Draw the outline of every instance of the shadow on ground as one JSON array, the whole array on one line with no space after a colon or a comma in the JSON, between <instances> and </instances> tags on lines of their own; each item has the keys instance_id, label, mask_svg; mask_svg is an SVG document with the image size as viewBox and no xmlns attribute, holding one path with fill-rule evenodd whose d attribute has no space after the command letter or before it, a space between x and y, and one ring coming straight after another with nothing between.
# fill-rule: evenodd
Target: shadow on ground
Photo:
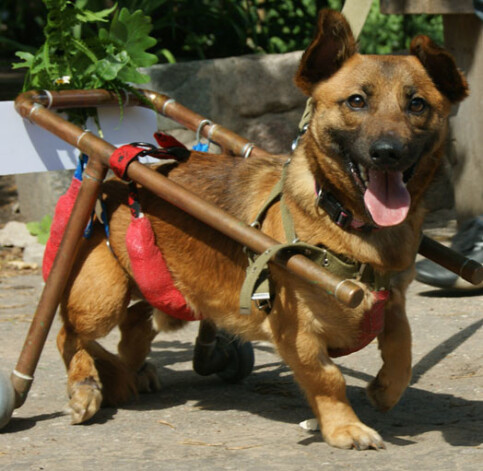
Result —
<instances>
[{"instance_id":1,"label":"shadow on ground","mask_svg":"<svg viewBox=\"0 0 483 471\"><path fill-rule=\"evenodd\" d=\"M127 405L125 409L142 411L163 410L186 404L199 409L209 411L244 411L273 421L295 424L313 416L301 391L295 383L288 367L272 358L255 367L253 372L240 384L233 385L224 383L218 376L201 377L188 368L179 369L179 364L192 362L193 348L192 342L161 340L154 342L150 360L156 365L164 387L159 393L142 395ZM481 424L483 420L483 401L467 400L451 394L432 392L416 387L418 380L450 353L478 331L483 324L483 320L479 320L448 338L423 357L414 367L413 384L408 388L399 404L389 413L376 412L370 404L362 387L348 385L347 392L350 401L362 421L380 432L385 441L400 446L407 446L417 442L411 438L428 432L439 431L447 443L453 446L474 447L482 444ZM28 419L14 418L2 432L7 433L31 429L37 422L56 419L64 413L58 412L52 414L38 415ZM108 422L117 414L117 408L103 408L86 426ZM341 372L348 378L352 377L367 382L372 379L370 375L341 365ZM321 441L320 433L315 433L298 443L305 446ZM255 344L255 355L260 357L272 351L269 347Z\"/></svg>"},{"instance_id":2,"label":"shadow on ground","mask_svg":"<svg viewBox=\"0 0 483 471\"><path fill-rule=\"evenodd\" d=\"M155 342L151 359L157 366L164 384L163 390L157 394L143 396L127 407L136 410L161 410L189 403L202 410L215 411L228 411L232 409L248 412L279 422L298 423L313 415L302 393L294 381L290 370L280 362L266 363L255 368L253 372L242 384L230 385L215 376L201 377L190 371L175 371L169 367L177 363L191 361L193 347L190 342L179 342L159 341ZM362 387L349 386L347 390L348 397L361 420L379 431L387 442L400 446L415 444L412 438L427 432L439 431L447 443L453 446L475 447L482 444L481 425L483 418L483 401L467 400L451 394L431 392L414 386L418 380L427 372L470 337L483 325L483 319L463 329L440 344L421 359L414 367L413 385L408 388L399 404L389 413L376 412L369 402ZM341 366L344 376L371 381L369 375ZM322 441L318 432L299 443L303 445ZM262 354L266 347L255 345L255 354Z\"/></svg>"}]
</instances>

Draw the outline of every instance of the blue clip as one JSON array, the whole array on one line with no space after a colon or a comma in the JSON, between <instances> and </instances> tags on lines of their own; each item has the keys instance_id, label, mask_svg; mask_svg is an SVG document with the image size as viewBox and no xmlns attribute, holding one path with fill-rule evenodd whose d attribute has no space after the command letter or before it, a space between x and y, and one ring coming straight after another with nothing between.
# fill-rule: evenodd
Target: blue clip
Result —
<instances>
[{"instance_id":1,"label":"blue clip","mask_svg":"<svg viewBox=\"0 0 483 471\"><path fill-rule=\"evenodd\" d=\"M79 157L78 163L75 171L74 176L77 180L82 181L84 169L86 164L87 164L88 158L87 154L82 153Z\"/></svg>"}]
</instances>

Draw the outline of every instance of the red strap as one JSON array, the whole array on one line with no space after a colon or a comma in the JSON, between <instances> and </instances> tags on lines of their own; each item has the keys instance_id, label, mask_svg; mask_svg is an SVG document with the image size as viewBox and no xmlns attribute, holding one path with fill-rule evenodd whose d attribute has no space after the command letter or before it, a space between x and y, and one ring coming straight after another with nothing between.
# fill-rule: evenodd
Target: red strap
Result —
<instances>
[{"instance_id":1,"label":"red strap","mask_svg":"<svg viewBox=\"0 0 483 471\"><path fill-rule=\"evenodd\" d=\"M161 252L156 243L156 238L148 217L132 218L126 233L126 246L134 279L145 299L153 306L165 313L174 317L185 320L198 320L202 317L193 311L182 294L176 286L171 273Z\"/></svg>"},{"instance_id":2,"label":"red strap","mask_svg":"<svg viewBox=\"0 0 483 471\"><path fill-rule=\"evenodd\" d=\"M159 131L154 133L154 137L159 145L163 148L169 148L178 147L185 148L186 150L186 146L179 141L174 137L168 134Z\"/></svg>"},{"instance_id":3,"label":"red strap","mask_svg":"<svg viewBox=\"0 0 483 471\"><path fill-rule=\"evenodd\" d=\"M133 160L136 160L139 154L145 150L130 144L129 145L125 145L118 148L113 152L109 159L109 164L116 176L120 178L125 180L129 180L126 173L129 165Z\"/></svg>"},{"instance_id":4,"label":"red strap","mask_svg":"<svg viewBox=\"0 0 483 471\"><path fill-rule=\"evenodd\" d=\"M173 158L179 160L187 157L183 153L189 154L188 149L182 143L172 136L161 132L156 132L154 135L158 143L163 149L157 149L152 144L140 143L134 143L122 146L115 150L110 157L109 164L116 176L124 180L129 181L127 174L127 168L132 161L137 159L141 154L142 156L149 155L161 159L166 159ZM183 155L179 155L180 150Z\"/></svg>"}]
</instances>

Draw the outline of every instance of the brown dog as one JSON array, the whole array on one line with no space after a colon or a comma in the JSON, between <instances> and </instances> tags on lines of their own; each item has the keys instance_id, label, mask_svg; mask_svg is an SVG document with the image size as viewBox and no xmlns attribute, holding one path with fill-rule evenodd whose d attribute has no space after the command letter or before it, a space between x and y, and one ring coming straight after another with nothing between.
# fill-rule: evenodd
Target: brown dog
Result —
<instances>
[{"instance_id":1,"label":"brown dog","mask_svg":"<svg viewBox=\"0 0 483 471\"><path fill-rule=\"evenodd\" d=\"M376 303L375 291L388 292L383 331L377 336L384 364L367 391L375 406L385 411L396 405L411 377L411 334L405 311L405 291L411 280L424 212L421 200L439 164L443 150L450 106L467 96L467 85L450 55L424 36L414 38L409 56L362 56L357 53L355 40L345 19L338 12L324 11L320 15L316 37L303 56L295 79L298 86L313 99L313 114L308 128L287 167L282 198L292 217L296 235L301 241L324 247L347 263L370 268L373 277L359 279L366 295L361 305L353 310L278 267L270 269L275 295L270 315L253 307L250 315L239 314L239 298L248 258L240 245L156 197L140 189L141 204L154 229L157 241L177 286L195 313L246 339L263 339L272 341L302 387L318 419L325 442L336 447L365 449L384 447L379 434L359 421L346 397L344 379L329 355L352 348L359 337L359 328L366 314ZM143 301L127 309L130 298L138 294L126 249L125 236L130 219L126 184L116 179L105 183L103 193L110 221L110 252L100 223L96 225L94 236L83 243L61 306L64 325L58 337L58 345L68 371L68 387L73 424L83 422L95 414L103 401L115 405L129 398L133 392L159 386L153 366L142 368L157 330L178 327L184 322L168 319ZM248 159L193 153L186 162L158 168L173 180L244 221L251 224L269 194L280 179L286 158L277 157ZM261 230L278 240L286 241L279 200L268 209ZM122 334L118 357L106 351L95 342L118 325Z\"/></svg>"}]
</instances>

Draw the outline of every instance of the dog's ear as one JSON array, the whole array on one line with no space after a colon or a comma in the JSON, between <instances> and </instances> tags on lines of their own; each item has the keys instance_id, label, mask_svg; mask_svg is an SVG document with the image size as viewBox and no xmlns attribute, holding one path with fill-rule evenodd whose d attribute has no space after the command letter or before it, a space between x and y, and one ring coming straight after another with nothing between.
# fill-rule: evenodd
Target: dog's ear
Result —
<instances>
[{"instance_id":1,"label":"dog's ear","mask_svg":"<svg viewBox=\"0 0 483 471\"><path fill-rule=\"evenodd\" d=\"M295 76L295 83L305 94L310 95L315 84L330 77L341 67L344 61L357 52L356 42L348 22L342 14L336 11L330 10L322 10L319 15L315 38L303 54L299 67Z\"/></svg>"},{"instance_id":2,"label":"dog's ear","mask_svg":"<svg viewBox=\"0 0 483 471\"><path fill-rule=\"evenodd\" d=\"M418 35L412 41L410 47L410 53L417 57L428 73L438 90L444 95L453 103L459 102L467 96L469 91L467 82L464 76L458 69L452 55L444 49L439 46L428 37L424 35Z\"/></svg>"}]
</instances>

